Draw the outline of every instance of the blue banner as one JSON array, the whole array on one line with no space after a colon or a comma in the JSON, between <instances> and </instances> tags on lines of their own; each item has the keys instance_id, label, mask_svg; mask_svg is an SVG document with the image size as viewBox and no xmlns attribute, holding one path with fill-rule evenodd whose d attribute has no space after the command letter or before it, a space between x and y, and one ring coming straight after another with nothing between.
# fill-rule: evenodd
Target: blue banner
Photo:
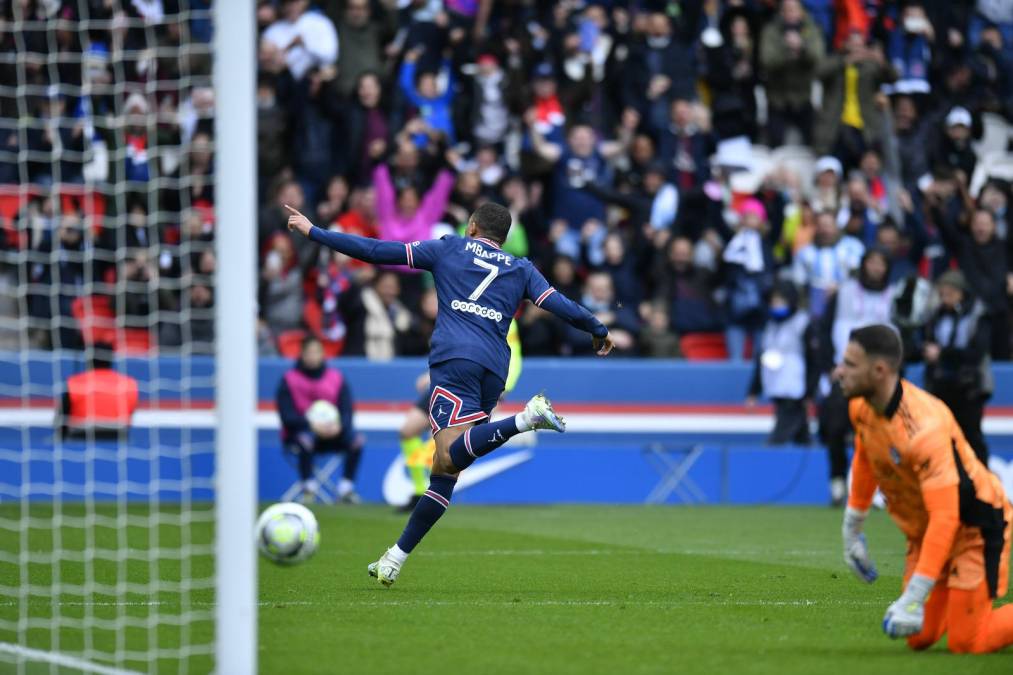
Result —
<instances>
[{"instance_id":1,"label":"blue banner","mask_svg":"<svg viewBox=\"0 0 1013 675\"><path fill-rule=\"evenodd\" d=\"M509 400L521 401L546 388L556 401L688 404L740 404L746 396L752 365L727 362L690 362L674 360L622 359L606 358L525 358L521 378ZM163 357L149 359L123 358L120 365L140 382L142 397L173 401L212 401L214 392L214 362L209 356L186 359ZM46 352L0 353L0 400L47 396L59 391L67 377L85 368L81 355L63 357ZM416 396L413 382L428 368L424 359L395 359L384 363L358 358L339 358L330 363L342 371L353 388L357 400L371 402L412 401ZM273 401L279 379L292 362L277 358L261 358L259 363L258 396L261 401ZM996 385L992 406L1013 406L1013 363L994 365ZM921 383L922 369L915 365L905 375L915 383Z\"/></svg>"},{"instance_id":2,"label":"blue banner","mask_svg":"<svg viewBox=\"0 0 1013 675\"><path fill-rule=\"evenodd\" d=\"M537 434L535 446L510 444L482 459L462 474L454 502L480 504L595 503L824 504L829 501L826 451L817 447L768 447L758 437L631 434ZM0 450L0 502L20 500L23 489L30 500L47 501L56 497L78 502L89 492L96 500L161 501L174 504L182 500L207 501L213 499L214 446L212 430L133 429L127 443L70 441L57 444L50 429L35 428L21 432L0 428L0 447L12 447L16 439L31 449L23 451ZM368 501L402 504L412 495L394 432L371 432L356 481L359 492ZM277 501L294 490L297 481L296 460L281 449L276 432L266 430L259 433L259 499L264 502ZM996 448L991 466L1013 495L1013 448L1008 437L990 439ZM339 462L327 479L333 485L341 475ZM329 456L318 457L317 468L326 469Z\"/></svg>"}]
</instances>

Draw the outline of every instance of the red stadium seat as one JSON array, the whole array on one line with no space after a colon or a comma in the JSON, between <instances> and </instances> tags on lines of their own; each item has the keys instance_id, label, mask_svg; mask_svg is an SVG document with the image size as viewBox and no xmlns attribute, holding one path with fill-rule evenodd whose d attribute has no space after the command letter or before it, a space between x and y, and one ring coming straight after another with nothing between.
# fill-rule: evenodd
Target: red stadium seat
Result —
<instances>
[{"instance_id":1,"label":"red stadium seat","mask_svg":"<svg viewBox=\"0 0 1013 675\"><path fill-rule=\"evenodd\" d=\"M116 325L115 314L107 296L97 295L89 296L76 298L72 303L71 308L72 315L77 320L84 344L89 345L97 343L116 344Z\"/></svg>"},{"instance_id":2,"label":"red stadium seat","mask_svg":"<svg viewBox=\"0 0 1013 675\"><path fill-rule=\"evenodd\" d=\"M295 359L300 356L302 341L306 336L306 332L301 330L290 330L281 333L277 339L277 347L280 355L286 358Z\"/></svg>"},{"instance_id":3,"label":"red stadium seat","mask_svg":"<svg viewBox=\"0 0 1013 675\"><path fill-rule=\"evenodd\" d=\"M148 329L140 328L127 328L118 334L118 339L115 347L117 352L122 352L128 354L137 355L148 354L151 350L151 334Z\"/></svg>"},{"instance_id":4,"label":"red stadium seat","mask_svg":"<svg viewBox=\"0 0 1013 675\"><path fill-rule=\"evenodd\" d=\"M28 194L12 189L10 185L5 187L0 193L0 217L7 223L13 220L27 200Z\"/></svg>"},{"instance_id":5,"label":"red stadium seat","mask_svg":"<svg viewBox=\"0 0 1013 675\"><path fill-rule=\"evenodd\" d=\"M689 361L727 360L728 356L724 335L720 333L692 333L681 336L680 341L680 349L684 357Z\"/></svg>"},{"instance_id":6,"label":"red stadium seat","mask_svg":"<svg viewBox=\"0 0 1013 675\"><path fill-rule=\"evenodd\" d=\"M324 339L322 342L325 358L330 359L339 357L343 351L344 342L343 340L337 341Z\"/></svg>"},{"instance_id":7,"label":"red stadium seat","mask_svg":"<svg viewBox=\"0 0 1013 675\"><path fill-rule=\"evenodd\" d=\"M115 312L108 297L99 295L76 298L72 303L71 310L73 317L77 320L84 344L89 345L100 343L111 345L116 351L131 354L148 354L152 348L151 331L145 328L117 328Z\"/></svg>"},{"instance_id":8,"label":"red stadium seat","mask_svg":"<svg viewBox=\"0 0 1013 675\"><path fill-rule=\"evenodd\" d=\"M62 184L53 188L59 197L60 209L64 212L79 212L86 224L90 224L95 235L101 231L103 219L106 212L106 198L100 191L82 185ZM35 185L1 185L0 190L0 229L4 229L7 246L25 247L27 239L26 233L18 233L14 231L14 219L31 198L47 194L47 190Z\"/></svg>"},{"instance_id":9,"label":"red stadium seat","mask_svg":"<svg viewBox=\"0 0 1013 675\"><path fill-rule=\"evenodd\" d=\"M2 229L3 245L8 248L24 248L27 243L27 233L17 233L14 222L17 215L23 207L31 194L27 188L23 189L16 185L5 185L0 187L0 229Z\"/></svg>"}]
</instances>

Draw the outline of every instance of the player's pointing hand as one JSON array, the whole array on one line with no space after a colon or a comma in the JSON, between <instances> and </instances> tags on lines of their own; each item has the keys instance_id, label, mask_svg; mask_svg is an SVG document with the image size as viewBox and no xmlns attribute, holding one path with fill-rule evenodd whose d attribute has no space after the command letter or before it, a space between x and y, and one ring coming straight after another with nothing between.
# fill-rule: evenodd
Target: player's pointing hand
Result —
<instances>
[{"instance_id":1,"label":"player's pointing hand","mask_svg":"<svg viewBox=\"0 0 1013 675\"><path fill-rule=\"evenodd\" d=\"M595 350L597 355L602 356L606 356L612 351L614 344L610 334L608 334L602 338L593 337L593 347Z\"/></svg>"},{"instance_id":2,"label":"player's pointing hand","mask_svg":"<svg viewBox=\"0 0 1013 675\"><path fill-rule=\"evenodd\" d=\"M290 213L287 224L290 231L297 231L303 235L308 236L313 226L310 220L293 207L286 204L284 206Z\"/></svg>"}]
</instances>

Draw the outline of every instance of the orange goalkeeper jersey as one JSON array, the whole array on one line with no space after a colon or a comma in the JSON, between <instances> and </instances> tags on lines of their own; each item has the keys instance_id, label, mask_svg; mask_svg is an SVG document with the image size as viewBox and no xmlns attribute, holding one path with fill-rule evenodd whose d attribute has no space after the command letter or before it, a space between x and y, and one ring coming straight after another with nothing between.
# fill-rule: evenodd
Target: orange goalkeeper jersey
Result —
<instances>
[{"instance_id":1,"label":"orange goalkeeper jersey","mask_svg":"<svg viewBox=\"0 0 1013 675\"><path fill-rule=\"evenodd\" d=\"M1005 545L1009 505L1000 482L976 457L947 406L938 399L907 381L900 380L891 401L881 415L860 397L850 401L849 411L856 435L849 506L863 510L869 509L877 485L885 496L890 515L909 540L918 557L913 572L935 579L940 577L951 561L969 546L983 552L982 571L986 571L993 596L1005 594L1006 574L999 575Z\"/></svg>"}]
</instances>

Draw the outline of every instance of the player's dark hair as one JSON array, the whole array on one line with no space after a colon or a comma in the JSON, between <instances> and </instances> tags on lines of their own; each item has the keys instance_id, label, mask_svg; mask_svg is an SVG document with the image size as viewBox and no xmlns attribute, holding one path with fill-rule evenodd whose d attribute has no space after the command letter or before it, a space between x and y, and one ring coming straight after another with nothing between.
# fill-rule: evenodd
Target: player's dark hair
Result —
<instances>
[{"instance_id":1,"label":"player's dark hair","mask_svg":"<svg viewBox=\"0 0 1013 675\"><path fill-rule=\"evenodd\" d=\"M852 330L849 339L861 346L870 358L880 358L887 362L892 369L899 370L903 357L903 343L897 331L891 326L884 324L876 324Z\"/></svg>"},{"instance_id":2,"label":"player's dark hair","mask_svg":"<svg viewBox=\"0 0 1013 675\"><path fill-rule=\"evenodd\" d=\"M512 219L510 212L506 207L492 202L486 202L477 208L473 214L472 219L476 225L480 234L500 244L504 243L511 227Z\"/></svg>"}]
</instances>

